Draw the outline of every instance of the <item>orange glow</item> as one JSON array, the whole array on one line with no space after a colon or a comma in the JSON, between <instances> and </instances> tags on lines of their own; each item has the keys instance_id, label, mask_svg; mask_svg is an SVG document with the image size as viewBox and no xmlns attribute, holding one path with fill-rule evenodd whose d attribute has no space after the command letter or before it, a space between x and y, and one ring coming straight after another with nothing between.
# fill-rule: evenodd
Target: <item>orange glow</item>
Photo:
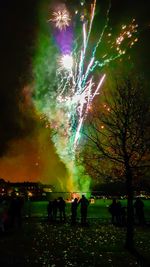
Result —
<instances>
[{"instance_id":1,"label":"orange glow","mask_svg":"<svg viewBox=\"0 0 150 267\"><path fill-rule=\"evenodd\" d=\"M67 186L67 180L68 178L67 171L64 165L60 160L50 139L50 131L44 128L39 127L36 132L32 136L22 139L11 142L8 149L7 154L0 159L0 177L7 181L16 182L22 182L26 181L37 182L39 181L45 183L54 185L56 188L56 190L66 190L66 188L61 188ZM60 179L63 182L60 186Z\"/></svg>"}]
</instances>

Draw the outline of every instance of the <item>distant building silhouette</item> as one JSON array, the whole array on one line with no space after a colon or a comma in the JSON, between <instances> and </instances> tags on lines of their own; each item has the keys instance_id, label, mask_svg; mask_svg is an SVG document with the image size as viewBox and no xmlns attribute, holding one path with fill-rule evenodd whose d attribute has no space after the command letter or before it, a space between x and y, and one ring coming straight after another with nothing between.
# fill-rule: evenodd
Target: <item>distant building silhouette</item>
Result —
<instances>
[{"instance_id":1,"label":"distant building silhouette","mask_svg":"<svg viewBox=\"0 0 150 267\"><path fill-rule=\"evenodd\" d=\"M54 188L52 185L39 183L40 182L6 182L4 179L0 178L0 197L2 197L11 196L13 192L14 194L15 192L16 196L21 196L25 198L36 199L47 198L52 191L53 193Z\"/></svg>"}]
</instances>

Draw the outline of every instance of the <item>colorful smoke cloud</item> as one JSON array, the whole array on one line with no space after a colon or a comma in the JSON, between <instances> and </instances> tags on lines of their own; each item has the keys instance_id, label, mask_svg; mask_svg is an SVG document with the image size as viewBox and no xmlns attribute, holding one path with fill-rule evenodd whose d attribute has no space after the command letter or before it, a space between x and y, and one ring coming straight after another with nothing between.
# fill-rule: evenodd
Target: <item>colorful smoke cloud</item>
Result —
<instances>
[{"instance_id":1,"label":"colorful smoke cloud","mask_svg":"<svg viewBox=\"0 0 150 267\"><path fill-rule=\"evenodd\" d=\"M34 100L35 106L42 119L46 116L49 122L49 126L53 133L50 137L55 145L56 151L68 171L68 177L63 185L64 190L85 192L89 191L90 181L90 177L85 175L85 171L82 165L82 160L77 159L78 155L77 151L79 146L82 126L94 99L99 93L106 75L101 71L98 79L94 74L95 70L103 68L113 61L124 55L127 49L123 46L126 39L129 48L136 42L136 38L131 37L136 31L137 26L133 20L129 26L123 25L119 34L115 39L111 37L111 33L107 32L109 23L109 12L112 5L109 5L106 15L106 22L103 27L99 37L93 47L92 51L89 51L89 44L95 12L96 4L96 0L94 0L88 15L81 12L80 22L81 34L75 38L74 34L74 30L72 22L73 18L69 18L65 23L63 15L64 14L70 14L65 5L60 7L60 11L64 11L61 18L57 13L59 10L59 5L50 15L50 19L43 16L43 22L45 19L45 27L40 29L39 38L39 43L36 56L34 62L35 85ZM98 48L103 42L104 33L107 37L107 48L109 44L109 49L102 55L101 60L96 60L96 53ZM67 56L70 65L67 68L66 61L63 67L64 56Z\"/></svg>"}]
</instances>

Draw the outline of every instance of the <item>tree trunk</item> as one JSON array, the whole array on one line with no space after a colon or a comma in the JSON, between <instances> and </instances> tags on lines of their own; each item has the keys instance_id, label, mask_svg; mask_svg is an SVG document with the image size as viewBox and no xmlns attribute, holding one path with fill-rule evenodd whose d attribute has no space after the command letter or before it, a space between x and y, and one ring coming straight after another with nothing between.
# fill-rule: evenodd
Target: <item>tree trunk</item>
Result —
<instances>
[{"instance_id":1,"label":"tree trunk","mask_svg":"<svg viewBox=\"0 0 150 267\"><path fill-rule=\"evenodd\" d=\"M133 250L134 248L134 217L133 200L133 194L132 177L132 173L129 168L126 175L126 179L127 193L128 198L127 201L127 227L126 238L125 247L130 250Z\"/></svg>"}]
</instances>

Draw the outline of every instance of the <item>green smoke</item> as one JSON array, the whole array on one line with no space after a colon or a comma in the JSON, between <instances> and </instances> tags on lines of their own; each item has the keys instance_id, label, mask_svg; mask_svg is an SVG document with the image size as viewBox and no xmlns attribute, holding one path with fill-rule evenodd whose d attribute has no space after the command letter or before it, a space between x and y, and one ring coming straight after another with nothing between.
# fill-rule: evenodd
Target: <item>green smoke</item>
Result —
<instances>
[{"instance_id":1,"label":"green smoke","mask_svg":"<svg viewBox=\"0 0 150 267\"><path fill-rule=\"evenodd\" d=\"M64 190L72 191L76 192L77 191L84 192L89 191L90 179L88 175L85 175L84 169L81 163L77 165L76 159L76 155L75 150L73 146L73 142L75 133L72 132L70 128L70 114L72 107L64 104L57 101L58 93L59 81L56 74L59 54L52 37L46 18L46 12L42 8L39 15L40 17L39 35L38 39L36 53L34 60L34 89L33 100L37 111L42 118L46 118L49 122L52 133L51 138L55 146L57 154L58 154L61 160L65 165L68 171L68 177L65 181L63 186ZM61 179L59 183L62 183Z\"/></svg>"}]
</instances>

